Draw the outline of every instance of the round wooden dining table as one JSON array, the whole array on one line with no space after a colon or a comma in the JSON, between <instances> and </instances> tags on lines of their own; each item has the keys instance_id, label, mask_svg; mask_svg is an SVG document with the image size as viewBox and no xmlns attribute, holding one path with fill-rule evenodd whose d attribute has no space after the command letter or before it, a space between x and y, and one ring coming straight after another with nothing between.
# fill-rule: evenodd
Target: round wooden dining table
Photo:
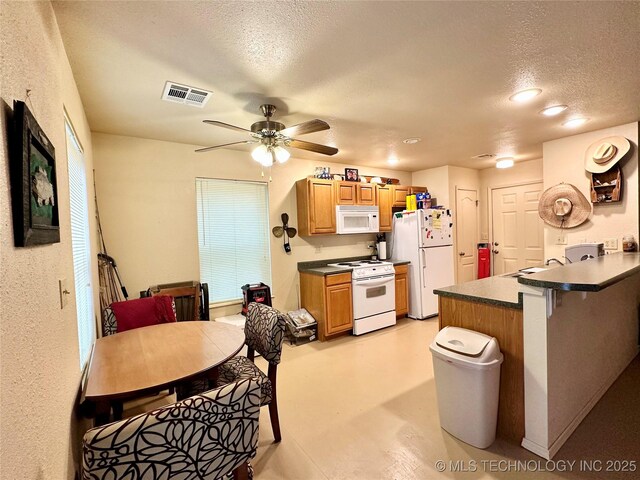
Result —
<instances>
[{"instance_id":1,"label":"round wooden dining table","mask_svg":"<svg viewBox=\"0 0 640 480\"><path fill-rule=\"evenodd\" d=\"M210 321L185 321L160 324L134 329L97 339L92 352L84 398L96 405L96 424L104 423L104 415L108 417L111 403L157 392L174 386L189 379L206 378L213 380L217 377L217 367L238 353L244 345L244 331L236 326Z\"/></svg>"}]
</instances>

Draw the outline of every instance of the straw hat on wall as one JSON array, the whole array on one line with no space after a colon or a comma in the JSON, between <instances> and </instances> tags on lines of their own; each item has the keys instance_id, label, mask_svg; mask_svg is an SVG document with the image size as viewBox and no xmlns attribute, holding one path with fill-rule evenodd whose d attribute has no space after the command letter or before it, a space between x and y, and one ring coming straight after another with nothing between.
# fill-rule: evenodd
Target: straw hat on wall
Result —
<instances>
[{"instance_id":1,"label":"straw hat on wall","mask_svg":"<svg viewBox=\"0 0 640 480\"><path fill-rule=\"evenodd\" d=\"M621 136L610 136L597 141L589 146L585 154L585 170L592 173L602 173L610 169L623 157L630 151L630 144L629 140Z\"/></svg>"},{"instance_id":2,"label":"straw hat on wall","mask_svg":"<svg viewBox=\"0 0 640 480\"><path fill-rule=\"evenodd\" d=\"M585 222L588 218L591 212L591 205L585 196L573 185L564 183L560 183L544 191L540 197L538 210L540 218L546 223L552 226L562 228L570 228L575 227Z\"/></svg>"}]
</instances>

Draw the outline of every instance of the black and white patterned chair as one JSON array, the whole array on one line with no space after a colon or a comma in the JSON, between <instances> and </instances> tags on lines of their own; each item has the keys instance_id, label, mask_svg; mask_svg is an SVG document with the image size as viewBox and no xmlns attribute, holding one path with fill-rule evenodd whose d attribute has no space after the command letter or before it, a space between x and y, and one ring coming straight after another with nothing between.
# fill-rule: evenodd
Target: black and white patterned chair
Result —
<instances>
[{"instance_id":1,"label":"black and white patterned chair","mask_svg":"<svg viewBox=\"0 0 640 480\"><path fill-rule=\"evenodd\" d=\"M282 346L286 329L286 323L284 315L276 309L260 303L253 302L248 305L247 319L245 325L246 344L248 348L247 357L237 356L226 362L219 367L218 386L237 381L244 378L257 377L261 383L261 405L269 405L270 417L275 441L279 442L281 438L277 405L276 384L277 367L281 360ZM267 375L254 364L254 356L256 351L269 363Z\"/></svg>"},{"instance_id":2,"label":"black and white patterned chair","mask_svg":"<svg viewBox=\"0 0 640 480\"><path fill-rule=\"evenodd\" d=\"M163 480L176 479L211 480L224 478L233 472L233 478L248 478L250 471L249 460L255 456L258 440L260 400L260 382L254 378L240 381L131 418L89 430L83 437L83 480Z\"/></svg>"}]
</instances>

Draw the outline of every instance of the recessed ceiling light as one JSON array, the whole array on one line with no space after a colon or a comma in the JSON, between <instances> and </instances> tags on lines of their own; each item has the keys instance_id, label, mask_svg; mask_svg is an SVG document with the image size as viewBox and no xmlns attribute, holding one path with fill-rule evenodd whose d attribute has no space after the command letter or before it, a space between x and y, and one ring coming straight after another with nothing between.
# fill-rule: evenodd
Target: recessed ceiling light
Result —
<instances>
[{"instance_id":1,"label":"recessed ceiling light","mask_svg":"<svg viewBox=\"0 0 640 480\"><path fill-rule=\"evenodd\" d=\"M395 165L399 163L399 160L395 157L389 157L387 161L387 163L391 165Z\"/></svg>"},{"instance_id":2,"label":"recessed ceiling light","mask_svg":"<svg viewBox=\"0 0 640 480\"><path fill-rule=\"evenodd\" d=\"M540 94L542 90L538 88L530 88L532 89L527 89L516 93L509 97L509 100L519 103L523 103L527 102L531 100Z\"/></svg>"},{"instance_id":3,"label":"recessed ceiling light","mask_svg":"<svg viewBox=\"0 0 640 480\"><path fill-rule=\"evenodd\" d=\"M582 117L581 117L579 118L574 118L565 122L562 124L564 127L571 128L575 128L582 125L588 121L590 119Z\"/></svg>"},{"instance_id":4,"label":"recessed ceiling light","mask_svg":"<svg viewBox=\"0 0 640 480\"><path fill-rule=\"evenodd\" d=\"M569 107L566 105L554 105L556 106L551 106L544 109L539 112L541 114L547 116L553 116L557 115L561 113Z\"/></svg>"},{"instance_id":5,"label":"recessed ceiling light","mask_svg":"<svg viewBox=\"0 0 640 480\"><path fill-rule=\"evenodd\" d=\"M403 140L403 143L408 144L414 144L419 143L422 139L418 137L411 137Z\"/></svg>"},{"instance_id":6,"label":"recessed ceiling light","mask_svg":"<svg viewBox=\"0 0 640 480\"><path fill-rule=\"evenodd\" d=\"M511 157L503 157L496 160L496 168L503 169L512 167L514 164L514 159Z\"/></svg>"}]
</instances>

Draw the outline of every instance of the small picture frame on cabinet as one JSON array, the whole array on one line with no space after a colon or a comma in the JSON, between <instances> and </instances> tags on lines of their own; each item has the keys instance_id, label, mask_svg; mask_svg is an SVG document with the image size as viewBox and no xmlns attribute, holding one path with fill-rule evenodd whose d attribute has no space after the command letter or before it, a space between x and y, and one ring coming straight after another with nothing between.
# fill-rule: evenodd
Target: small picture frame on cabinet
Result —
<instances>
[{"instance_id":1,"label":"small picture frame on cabinet","mask_svg":"<svg viewBox=\"0 0 640 480\"><path fill-rule=\"evenodd\" d=\"M346 168L345 169L345 181L351 181L355 182L359 181L358 169Z\"/></svg>"}]
</instances>

